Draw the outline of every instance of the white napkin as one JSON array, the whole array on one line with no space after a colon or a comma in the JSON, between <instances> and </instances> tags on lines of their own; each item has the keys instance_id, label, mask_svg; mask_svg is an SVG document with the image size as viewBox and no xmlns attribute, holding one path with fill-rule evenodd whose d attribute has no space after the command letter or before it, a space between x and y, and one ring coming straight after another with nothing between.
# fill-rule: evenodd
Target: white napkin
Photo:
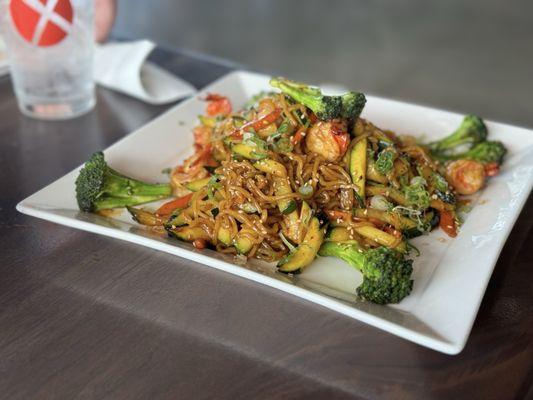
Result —
<instances>
[{"instance_id":1,"label":"white napkin","mask_svg":"<svg viewBox=\"0 0 533 400\"><path fill-rule=\"evenodd\" d=\"M94 76L96 83L108 88L121 92L151 104L165 104L195 94L196 90L192 85L150 62L145 60L156 45L152 41L145 40L130 42L109 43L97 46L95 52L95 65Z\"/></svg>"}]
</instances>

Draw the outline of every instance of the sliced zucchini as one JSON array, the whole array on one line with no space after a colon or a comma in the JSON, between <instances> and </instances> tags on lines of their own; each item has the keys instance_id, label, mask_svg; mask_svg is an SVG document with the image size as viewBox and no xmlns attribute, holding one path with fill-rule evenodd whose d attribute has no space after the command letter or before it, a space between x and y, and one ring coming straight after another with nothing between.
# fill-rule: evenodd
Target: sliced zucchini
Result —
<instances>
[{"instance_id":1,"label":"sliced zucchini","mask_svg":"<svg viewBox=\"0 0 533 400\"><path fill-rule=\"evenodd\" d=\"M240 143L232 144L231 148L232 152L245 158L255 160L260 160L268 157L267 152L263 150L256 146L252 146L248 144Z\"/></svg>"},{"instance_id":2,"label":"sliced zucchini","mask_svg":"<svg viewBox=\"0 0 533 400\"><path fill-rule=\"evenodd\" d=\"M232 244L231 230L226 227L220 227L217 233L217 240L224 244L224 245L229 246Z\"/></svg>"},{"instance_id":3,"label":"sliced zucchini","mask_svg":"<svg viewBox=\"0 0 533 400\"><path fill-rule=\"evenodd\" d=\"M281 178L285 178L287 175L287 171L284 165L277 161L267 158L254 163L254 167L259 170L263 172L268 173Z\"/></svg>"},{"instance_id":4,"label":"sliced zucchini","mask_svg":"<svg viewBox=\"0 0 533 400\"><path fill-rule=\"evenodd\" d=\"M434 211L435 210L431 210L426 213L423 220L422 229L417 226L412 228L403 230L404 236L409 239L420 236L425 233L431 230L439 224L440 217L438 212Z\"/></svg>"},{"instance_id":5,"label":"sliced zucchini","mask_svg":"<svg viewBox=\"0 0 533 400\"><path fill-rule=\"evenodd\" d=\"M299 273L314 260L323 241L324 235L324 230L320 225L318 218L314 217L311 220L308 230L302 242L293 253L286 257L278 263L278 271L285 273Z\"/></svg>"},{"instance_id":6,"label":"sliced zucchini","mask_svg":"<svg viewBox=\"0 0 533 400\"><path fill-rule=\"evenodd\" d=\"M353 239L350 234L347 228L338 226L340 227L334 227L329 230L327 234L326 239L327 241L338 242L345 242Z\"/></svg>"},{"instance_id":7,"label":"sliced zucchini","mask_svg":"<svg viewBox=\"0 0 533 400\"><path fill-rule=\"evenodd\" d=\"M196 192L204 188L209 182L211 178L212 177L206 177L208 178L204 178L193 181L190 182L185 185L186 188L191 191Z\"/></svg>"},{"instance_id":8,"label":"sliced zucchini","mask_svg":"<svg viewBox=\"0 0 533 400\"><path fill-rule=\"evenodd\" d=\"M299 217L297 209L297 202L293 199L278 200L278 208L284 216L287 225L286 236L295 243L300 243L299 232ZM282 195L292 193L291 188L286 178L274 178L275 191L276 195Z\"/></svg>"},{"instance_id":9,"label":"sliced zucchini","mask_svg":"<svg viewBox=\"0 0 533 400\"><path fill-rule=\"evenodd\" d=\"M367 195L371 196L376 195L381 195L390 199L399 204L403 206L407 206L407 200L404 195L398 190L394 188L380 185L368 185L366 189Z\"/></svg>"},{"instance_id":10,"label":"sliced zucchini","mask_svg":"<svg viewBox=\"0 0 533 400\"><path fill-rule=\"evenodd\" d=\"M277 161L270 159L264 159L253 164L255 168L263 172L270 174L279 179L274 180L276 195L285 195L293 192L290 185L286 179L287 173L285 166ZM284 214L289 214L296 210L297 204L294 199L280 201L278 205L280 210Z\"/></svg>"},{"instance_id":11,"label":"sliced zucchini","mask_svg":"<svg viewBox=\"0 0 533 400\"><path fill-rule=\"evenodd\" d=\"M257 135L262 138L265 139L277 132L277 128L275 123L272 123L264 128L257 131Z\"/></svg>"},{"instance_id":12,"label":"sliced zucchini","mask_svg":"<svg viewBox=\"0 0 533 400\"><path fill-rule=\"evenodd\" d=\"M209 235L200 227L196 226L197 227L191 227L185 226L187 227L183 227L174 229L167 229L170 235L175 237L180 240L191 242L197 239L203 239L209 241L210 239Z\"/></svg>"},{"instance_id":13,"label":"sliced zucchini","mask_svg":"<svg viewBox=\"0 0 533 400\"><path fill-rule=\"evenodd\" d=\"M245 255L246 254L251 250L253 246L253 242L245 236L244 235L240 235L238 234L234 241L234 245L238 253L241 254Z\"/></svg>"},{"instance_id":14,"label":"sliced zucchini","mask_svg":"<svg viewBox=\"0 0 533 400\"><path fill-rule=\"evenodd\" d=\"M388 183L388 180L386 176L377 171L374 161L371 157L367 161L366 178L370 181L386 184Z\"/></svg>"},{"instance_id":15,"label":"sliced zucchini","mask_svg":"<svg viewBox=\"0 0 533 400\"><path fill-rule=\"evenodd\" d=\"M360 198L363 199L365 198L365 185L367 166L367 141L366 137L357 142L353 147L350 154L350 161L349 168L352 181L357 188L357 193Z\"/></svg>"},{"instance_id":16,"label":"sliced zucchini","mask_svg":"<svg viewBox=\"0 0 533 400\"><path fill-rule=\"evenodd\" d=\"M274 189L276 196L281 196L291 194L292 190L287 178L282 178L274 177L273 180ZM278 208L282 213L287 214L295 210L296 206L294 199L286 199L278 201Z\"/></svg>"},{"instance_id":17,"label":"sliced zucchini","mask_svg":"<svg viewBox=\"0 0 533 400\"><path fill-rule=\"evenodd\" d=\"M308 225L313 215L313 212L311 208L308 204L307 202L303 201L302 204L300 212L300 223L306 226Z\"/></svg>"},{"instance_id":18,"label":"sliced zucchini","mask_svg":"<svg viewBox=\"0 0 533 400\"><path fill-rule=\"evenodd\" d=\"M395 247L393 247L397 241L395 237L381 230L371 226L354 227L355 232L364 237L373 240L379 244L387 247L396 249L397 251L404 252L406 251L406 245L403 241ZM350 234L348 229L345 227L333 227L328 233L326 240L336 242L347 242L355 239Z\"/></svg>"},{"instance_id":19,"label":"sliced zucchini","mask_svg":"<svg viewBox=\"0 0 533 400\"><path fill-rule=\"evenodd\" d=\"M284 208L283 208L279 211L283 212L281 213L287 215L292 213L296 211L297 205L296 201L293 199L289 199L291 200L285 201L285 200L279 203L282 203Z\"/></svg>"},{"instance_id":20,"label":"sliced zucchini","mask_svg":"<svg viewBox=\"0 0 533 400\"><path fill-rule=\"evenodd\" d=\"M173 229L187 225L187 223L184 218L180 211L177 211L169 217L169 218L164 224L166 229Z\"/></svg>"},{"instance_id":21,"label":"sliced zucchini","mask_svg":"<svg viewBox=\"0 0 533 400\"><path fill-rule=\"evenodd\" d=\"M406 252L406 247L405 242L401 242L394 247L394 245L399 241L394 236L377 228L370 226L364 226L360 227L354 228L355 232L366 238L370 239L381 245L391 248L395 248L397 250L401 252Z\"/></svg>"},{"instance_id":22,"label":"sliced zucchini","mask_svg":"<svg viewBox=\"0 0 533 400\"><path fill-rule=\"evenodd\" d=\"M130 206L125 207L131 215L134 221L138 222L140 224L148 226L162 226L165 222L165 218L162 218L153 213L140 209L135 208Z\"/></svg>"}]
</instances>

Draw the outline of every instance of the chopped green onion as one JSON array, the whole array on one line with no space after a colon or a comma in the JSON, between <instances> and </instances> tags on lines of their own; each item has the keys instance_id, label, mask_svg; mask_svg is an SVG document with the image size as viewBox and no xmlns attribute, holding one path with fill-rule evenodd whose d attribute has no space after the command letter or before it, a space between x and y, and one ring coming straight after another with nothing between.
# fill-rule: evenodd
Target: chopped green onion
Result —
<instances>
[{"instance_id":1,"label":"chopped green onion","mask_svg":"<svg viewBox=\"0 0 533 400\"><path fill-rule=\"evenodd\" d=\"M288 133L291 127L291 126L288 120L284 120L280 125L277 130L278 133L283 134Z\"/></svg>"}]
</instances>

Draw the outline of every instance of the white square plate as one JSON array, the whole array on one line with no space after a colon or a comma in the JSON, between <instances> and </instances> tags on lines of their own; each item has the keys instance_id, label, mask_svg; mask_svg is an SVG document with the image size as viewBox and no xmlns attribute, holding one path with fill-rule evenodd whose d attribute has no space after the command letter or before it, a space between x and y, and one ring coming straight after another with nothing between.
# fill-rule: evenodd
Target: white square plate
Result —
<instances>
[{"instance_id":1,"label":"white square plate","mask_svg":"<svg viewBox=\"0 0 533 400\"><path fill-rule=\"evenodd\" d=\"M300 275L292 277L277 273L274 266L254 261L244 266L238 265L233 257L225 256L210 250L196 251L191 245L168 238L154 236L131 220L125 212L110 218L79 212L76 204L74 184L79 168L66 175L18 204L17 209L23 213L80 229L125 240L180 256L288 292L427 347L449 354L458 354L464 347L490 277L504 243L527 198L533 183L533 131L487 121L490 138L501 140L509 147L509 153L500 175L492 179L477 199L457 238L452 240L440 231L415 239L414 243L423 253L414 262L414 288L411 295L395 306L381 306L357 300L353 293L360 281L359 273L341 261L331 258L319 258ZM234 72L206 87L199 95L180 104L105 150L106 159L113 168L144 180L161 181L167 178L161 173L164 168L175 165L192 152L193 138L191 131L206 104L198 98L207 92L221 93L229 97L235 107L242 106L253 94L269 89L267 76L244 72ZM460 124L463 115L369 96L363 116L379 126L401 134L424 135L426 139L436 138L452 131Z\"/></svg>"}]
</instances>

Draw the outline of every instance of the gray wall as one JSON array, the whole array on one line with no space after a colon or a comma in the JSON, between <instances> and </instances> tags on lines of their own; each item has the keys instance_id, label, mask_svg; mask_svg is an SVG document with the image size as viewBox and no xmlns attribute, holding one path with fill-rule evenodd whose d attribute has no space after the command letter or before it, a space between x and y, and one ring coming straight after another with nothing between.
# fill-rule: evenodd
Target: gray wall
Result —
<instances>
[{"instance_id":1,"label":"gray wall","mask_svg":"<svg viewBox=\"0 0 533 400\"><path fill-rule=\"evenodd\" d=\"M252 0L248 1L230 0L211 1L199 0L121 0L114 34L121 37L148 38L165 45L186 48L237 61L256 70L280 74L315 83L332 82L380 95L467 112L478 113L490 118L533 126L533 1L465 0L399 0L395 1L347 0Z\"/></svg>"}]
</instances>

